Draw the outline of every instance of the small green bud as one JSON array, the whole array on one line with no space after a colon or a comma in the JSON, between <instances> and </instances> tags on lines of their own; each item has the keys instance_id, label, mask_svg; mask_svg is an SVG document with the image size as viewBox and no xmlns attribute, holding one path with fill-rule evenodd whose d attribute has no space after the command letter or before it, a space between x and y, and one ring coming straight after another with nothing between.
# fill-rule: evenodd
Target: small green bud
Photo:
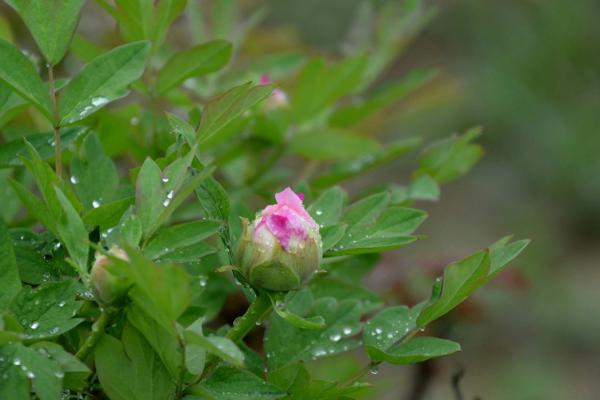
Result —
<instances>
[{"instance_id":1,"label":"small green bud","mask_svg":"<svg viewBox=\"0 0 600 400\"><path fill-rule=\"evenodd\" d=\"M275 195L278 204L267 206L251 225L248 220L243 219L243 235L239 242L237 254L239 266L250 283L257 287L278 291L286 291L300 288L314 273L319 267L322 256L322 244L318 226L305 209L302 203L304 197L293 192L289 187Z\"/></svg>"},{"instance_id":2,"label":"small green bud","mask_svg":"<svg viewBox=\"0 0 600 400\"><path fill-rule=\"evenodd\" d=\"M116 304L123 299L127 291L129 284L126 279L122 276L115 274L114 270L110 270L114 267L112 260L107 256L100 253L96 253L95 260L91 270L91 280L92 288L95 298L102 304L107 306ZM109 251L110 254L124 261L130 261L125 251L117 247L112 247Z\"/></svg>"}]
</instances>

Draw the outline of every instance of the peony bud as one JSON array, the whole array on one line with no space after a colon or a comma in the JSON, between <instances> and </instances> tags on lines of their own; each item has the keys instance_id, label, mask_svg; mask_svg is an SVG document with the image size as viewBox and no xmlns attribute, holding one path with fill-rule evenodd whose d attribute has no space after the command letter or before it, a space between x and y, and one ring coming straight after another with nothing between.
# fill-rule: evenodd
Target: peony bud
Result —
<instances>
[{"instance_id":1,"label":"peony bud","mask_svg":"<svg viewBox=\"0 0 600 400\"><path fill-rule=\"evenodd\" d=\"M100 253L96 253L95 261L92 267L91 274L91 283L95 298L101 303L105 305L111 305L116 303L123 298L129 285L126 279L113 273L109 267L112 263L111 259L105 255ZM108 252L116 257L125 261L129 261L128 255L121 249L117 247L112 247Z\"/></svg>"},{"instance_id":2,"label":"peony bud","mask_svg":"<svg viewBox=\"0 0 600 400\"><path fill-rule=\"evenodd\" d=\"M264 107L265 111L271 111L282 107L286 107L290 104L286 93L282 90L278 88L274 88L270 96L264 101ZM268 85L272 83L272 81L269 75L262 75L259 82L260 85Z\"/></svg>"},{"instance_id":3,"label":"peony bud","mask_svg":"<svg viewBox=\"0 0 600 400\"><path fill-rule=\"evenodd\" d=\"M274 196L278 204L266 206L250 226L248 219L243 219L244 231L238 246L238 263L247 279L255 286L271 290L285 291L299 288L309 279L319 266L322 256L322 245L318 225L311 217L302 204L303 198L302 194L296 194L289 187Z\"/></svg>"}]
</instances>

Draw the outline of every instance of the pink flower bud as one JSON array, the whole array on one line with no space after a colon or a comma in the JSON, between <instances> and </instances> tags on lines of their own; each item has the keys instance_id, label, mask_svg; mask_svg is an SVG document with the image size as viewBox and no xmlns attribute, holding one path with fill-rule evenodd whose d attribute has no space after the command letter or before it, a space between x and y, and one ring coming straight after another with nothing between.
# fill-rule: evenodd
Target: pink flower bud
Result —
<instances>
[{"instance_id":1,"label":"pink flower bud","mask_svg":"<svg viewBox=\"0 0 600 400\"><path fill-rule=\"evenodd\" d=\"M265 100L264 104L264 108L267 112L278 108L285 107L289 105L287 94L281 89L275 88L272 92L270 96ZM269 85L273 83L272 79L269 75L265 74L260 77L259 84L262 85Z\"/></svg>"},{"instance_id":2,"label":"pink flower bud","mask_svg":"<svg viewBox=\"0 0 600 400\"><path fill-rule=\"evenodd\" d=\"M272 290L288 290L297 289L309 279L319 266L322 256L322 245L318 225L303 207L303 195L294 193L289 187L275 195L277 203L264 208L251 225L244 219L244 234L240 241L238 251L238 257L241 268L249 281L256 286Z\"/></svg>"}]
</instances>

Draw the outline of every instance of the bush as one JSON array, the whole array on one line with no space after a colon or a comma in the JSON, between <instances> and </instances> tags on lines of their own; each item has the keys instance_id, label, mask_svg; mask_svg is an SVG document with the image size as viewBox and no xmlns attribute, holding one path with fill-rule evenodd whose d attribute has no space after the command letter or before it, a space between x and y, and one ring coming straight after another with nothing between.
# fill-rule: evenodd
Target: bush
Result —
<instances>
[{"instance_id":1,"label":"bush","mask_svg":"<svg viewBox=\"0 0 600 400\"><path fill-rule=\"evenodd\" d=\"M0 119L3 132L0 156L3 187L0 231L0 399L108 398L112 400L153 399L348 399L364 391L363 374L381 363L411 364L460 351L459 343L421 334L429 324L446 314L497 274L528 245L525 240L511 242L508 237L464 259L449 264L433 285L431 297L417 304L385 306L383 299L360 283L376 264L380 253L404 246L422 238L414 233L427 215L413 204L439 199L439 185L464 175L482 155L477 128L430 145L420 152L417 166L406 185L376 184L350 195L339 185L419 149L423 141L418 136L387 142L370 127L373 116L389 120L389 110L402 98L429 81L435 71L421 69L381 86L377 80L433 12L417 1L386 5L378 14L360 21L366 28L345 58L329 60L296 52L273 53L244 61L236 57L243 33L261 14L255 14L249 21L235 22L232 1L214 2L202 34L192 23L192 46L180 51L166 39L170 26L187 7L183 0L97 2L117 21L119 46L104 50L75 32L84 0L37 1L9 0L39 48L40 58L20 51L7 35L0 42ZM327 382L311 377L312 360L363 349L368 357L365 369L341 382ZM224 310L225 301L244 293L248 308L229 325ZM74 74L62 61L69 48L84 65ZM200 25L198 4L189 2L187 16ZM259 211L277 193L277 204ZM249 333L259 340L243 342Z\"/></svg>"}]
</instances>

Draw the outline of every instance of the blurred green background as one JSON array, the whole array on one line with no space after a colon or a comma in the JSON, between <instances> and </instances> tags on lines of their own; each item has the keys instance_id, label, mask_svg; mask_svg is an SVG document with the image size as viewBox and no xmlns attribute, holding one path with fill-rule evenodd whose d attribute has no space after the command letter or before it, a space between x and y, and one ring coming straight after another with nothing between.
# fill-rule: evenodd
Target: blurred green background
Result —
<instances>
[{"instance_id":1,"label":"blurred green background","mask_svg":"<svg viewBox=\"0 0 600 400\"><path fill-rule=\"evenodd\" d=\"M512 269L455 313L452 321L438 328L463 344L463 353L419 367L387 367L372 377L380 399L457 399L451 378L461 370L465 371L459 385L464 399L597 399L600 395L600 268L600 29L600 3L592 0L446 0L429 3L437 7L437 14L386 74L395 77L414 67L437 67L441 72L435 81L395 109L394 122L389 128L390 137L420 134L432 139L479 124L485 129L481 140L487 154L468 176L443 188L439 204L418 204L431 214L422 231L429 239L391 254L374 272L369 283L396 302L424 294L432 273L449 259L461 257L508 233L533 238L533 243ZM344 53L349 33L362 29L357 16L378 8L380 2L354 0L270 0L268 22L262 25L262 35L276 34L272 41L299 43L315 52ZM385 170L379 178L401 182L407 175L401 163ZM322 366L322 374L330 374L344 362L336 359Z\"/></svg>"}]
</instances>

